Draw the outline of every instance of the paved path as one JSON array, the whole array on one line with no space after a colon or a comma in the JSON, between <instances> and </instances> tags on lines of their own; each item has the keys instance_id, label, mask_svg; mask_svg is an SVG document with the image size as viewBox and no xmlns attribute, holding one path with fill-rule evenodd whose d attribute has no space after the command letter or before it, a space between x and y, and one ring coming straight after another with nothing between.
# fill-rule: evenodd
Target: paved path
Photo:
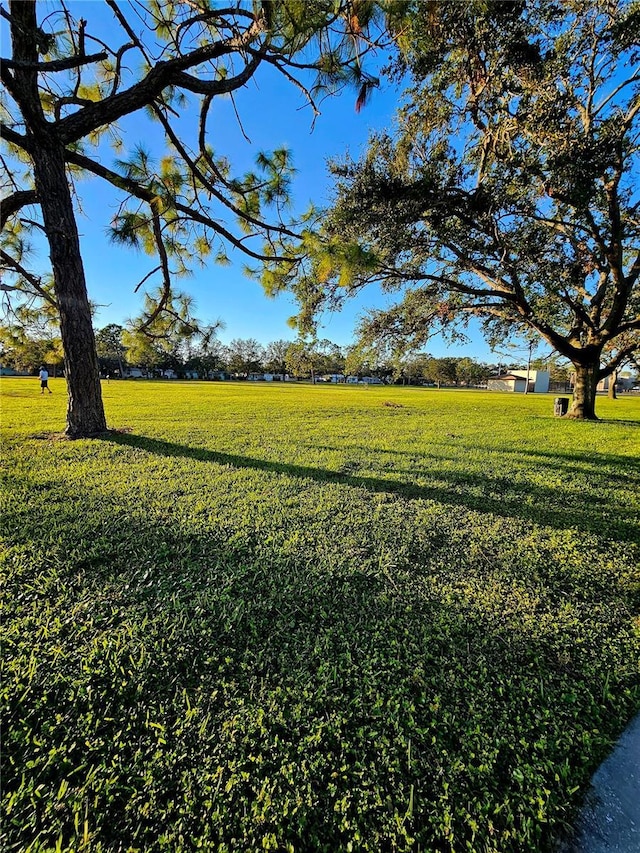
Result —
<instances>
[{"instance_id":1,"label":"paved path","mask_svg":"<svg viewBox=\"0 0 640 853\"><path fill-rule=\"evenodd\" d=\"M578 822L575 840L564 849L563 853L640 853L640 713L625 730L613 752L598 769L592 779L591 789L587 795L586 802Z\"/></svg>"}]
</instances>

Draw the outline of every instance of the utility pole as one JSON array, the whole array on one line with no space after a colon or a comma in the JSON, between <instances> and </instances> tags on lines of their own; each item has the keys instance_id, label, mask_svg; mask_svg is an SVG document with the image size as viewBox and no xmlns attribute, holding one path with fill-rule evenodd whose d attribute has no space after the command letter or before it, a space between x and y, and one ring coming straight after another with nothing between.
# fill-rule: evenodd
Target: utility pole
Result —
<instances>
[{"instance_id":1,"label":"utility pole","mask_svg":"<svg viewBox=\"0 0 640 853\"><path fill-rule=\"evenodd\" d=\"M527 394L529 393L529 382L531 361L533 348L534 345L533 340L530 340L528 350L527 372L526 383L524 393Z\"/></svg>"}]
</instances>

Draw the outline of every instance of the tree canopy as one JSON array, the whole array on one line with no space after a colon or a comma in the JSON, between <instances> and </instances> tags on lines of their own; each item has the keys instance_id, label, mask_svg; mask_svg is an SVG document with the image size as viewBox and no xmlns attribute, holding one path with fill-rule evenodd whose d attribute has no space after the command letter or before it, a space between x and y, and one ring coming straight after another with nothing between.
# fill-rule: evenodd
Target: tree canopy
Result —
<instances>
[{"instance_id":1,"label":"tree canopy","mask_svg":"<svg viewBox=\"0 0 640 853\"><path fill-rule=\"evenodd\" d=\"M33 0L11 0L8 11L1 6L2 25L8 29L11 55L2 58L2 241L0 248L4 295L43 299L58 311L69 394L67 433L71 436L92 435L107 427L101 400L95 342L76 221L83 188L80 179L101 179L120 193L120 208L110 224L111 239L143 250L153 257L146 280L160 285L148 298L139 329L154 333L166 312L180 313L173 282L195 264L212 260L226 264L228 247L234 247L257 261L273 257L274 240L298 233L283 213L292 173L290 154L284 149L257 153L256 168L247 174L235 174L231 163L216 154L211 106L216 97L231 96L266 65L297 87L315 113L317 92L357 84L360 105L376 81L365 72L360 58L372 45L366 34L380 6L357 0L319 0L311 5L290 0L212 4L205 0L152 0L144 4L103 0L113 19L105 26L103 17L91 20L95 3L85 7L86 18L77 18L62 0L40 5ZM150 137L165 143L165 156L155 159L141 139L130 149L125 148L120 121L135 113L150 120ZM43 230L49 245L52 278L39 276L30 265L30 231Z\"/></svg>"},{"instance_id":2,"label":"tree canopy","mask_svg":"<svg viewBox=\"0 0 640 853\"><path fill-rule=\"evenodd\" d=\"M576 379L571 417L594 418L596 384L638 350L640 335L640 230L638 180L640 125L640 9L624 0L584 0L537 4L496 0L490 2L404 4L404 17L395 24L400 53L387 72L397 77L407 74L411 84L397 113L395 127L371 137L366 153L357 162L348 157L331 166L337 183L335 199L320 232L305 234L306 262L292 273L274 263L265 276L268 289L290 287L300 300L299 324L309 326L322 308L335 308L373 281L400 297L390 309L371 312L362 324L363 337L418 349L438 327L453 336L463 334L471 316L478 319L491 342L532 332L573 363Z\"/></svg>"}]
</instances>

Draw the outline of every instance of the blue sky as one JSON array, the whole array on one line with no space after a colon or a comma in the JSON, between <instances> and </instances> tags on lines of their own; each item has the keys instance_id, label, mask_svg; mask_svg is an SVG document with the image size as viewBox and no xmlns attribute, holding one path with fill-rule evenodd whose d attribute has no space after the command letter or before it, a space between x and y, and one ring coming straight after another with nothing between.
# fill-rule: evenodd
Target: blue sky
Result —
<instances>
[{"instance_id":1,"label":"blue sky","mask_svg":"<svg viewBox=\"0 0 640 853\"><path fill-rule=\"evenodd\" d=\"M235 94L235 102L243 125L241 131L229 98L216 98L212 107L210 125L215 129L209 138L217 155L227 155L237 176L253 166L257 151L286 147L292 151L297 174L293 186L294 209L304 211L311 201L320 206L330 200L331 180L326 167L327 159L344 155L347 150L356 158L363 149L371 131L390 126L401 91L385 82L359 114L355 111L356 91L347 91L336 97L326 98L321 105L322 113L313 125L313 113L298 90L271 69L261 69L245 88ZM111 189L96 179L78 183L79 210L78 223L90 299L99 306L95 318L96 329L112 322L121 323L140 312L141 292L135 293L135 287L156 264L156 259L111 243L107 234L110 221L118 209L119 199ZM204 322L220 319L226 326L219 336L224 343L234 338L255 338L263 343L282 338L293 339L295 334L286 321L296 311L294 302L284 295L270 300L263 293L259 283L246 277L242 271L248 259L236 250L228 249L231 266L210 265L178 283L196 299L195 315ZM343 346L351 342L358 316L368 308L388 305L388 298L371 288L349 303L341 313L325 316L321 335ZM141 143L161 153L161 139L149 135L161 133L157 124L150 124L142 115L127 118L121 125L126 149ZM111 11L102 3L85 0L68 4L75 16L88 19L87 32L106 33L110 25ZM466 355L491 361L491 353L480 335L474 334L470 345L456 345L449 354ZM427 349L437 355L444 355L448 347L436 337ZM111 166L115 155L104 145L100 156L105 165ZM46 247L41 247L42 271L46 270ZM53 9L55 4L44 3L43 8Z\"/></svg>"}]
</instances>

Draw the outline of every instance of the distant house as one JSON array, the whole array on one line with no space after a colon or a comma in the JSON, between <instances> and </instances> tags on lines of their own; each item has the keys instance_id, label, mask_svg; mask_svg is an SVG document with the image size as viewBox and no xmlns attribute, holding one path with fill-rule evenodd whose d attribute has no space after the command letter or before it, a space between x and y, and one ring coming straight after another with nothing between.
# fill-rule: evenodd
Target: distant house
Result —
<instances>
[{"instance_id":1,"label":"distant house","mask_svg":"<svg viewBox=\"0 0 640 853\"><path fill-rule=\"evenodd\" d=\"M487 389L493 391L500 391L519 392L524 393L526 386L526 379L512 374L506 374L498 377L489 377L487 384Z\"/></svg>"},{"instance_id":2,"label":"distant house","mask_svg":"<svg viewBox=\"0 0 640 853\"><path fill-rule=\"evenodd\" d=\"M265 381L265 374L261 373L253 372L247 373L247 381Z\"/></svg>"},{"instance_id":3,"label":"distant house","mask_svg":"<svg viewBox=\"0 0 640 853\"><path fill-rule=\"evenodd\" d=\"M489 377L487 384L487 390L507 391L518 393L524 393L527 388L527 370L513 370L507 375ZM528 388L528 393L547 393L549 390L549 383L550 375L548 371L529 370L528 375L529 379Z\"/></svg>"},{"instance_id":4,"label":"distant house","mask_svg":"<svg viewBox=\"0 0 640 853\"><path fill-rule=\"evenodd\" d=\"M620 391L626 391L631 389L634 384L634 379L628 372L623 375L618 375L616 382L616 389ZM599 392L608 392L612 381L612 376L610 375L599 381L596 390ZM573 374L571 378L571 383L573 384L575 380L575 374Z\"/></svg>"},{"instance_id":5,"label":"distant house","mask_svg":"<svg viewBox=\"0 0 640 853\"><path fill-rule=\"evenodd\" d=\"M329 382L335 384L344 382L346 377L342 374L338 373L328 374L323 376L324 381Z\"/></svg>"},{"instance_id":6,"label":"distant house","mask_svg":"<svg viewBox=\"0 0 640 853\"><path fill-rule=\"evenodd\" d=\"M123 372L123 378L146 378L146 373L142 369L135 367L130 368L125 368Z\"/></svg>"},{"instance_id":7,"label":"distant house","mask_svg":"<svg viewBox=\"0 0 640 853\"><path fill-rule=\"evenodd\" d=\"M270 382L277 381L285 381L289 378L285 374L277 373L275 374L271 373L265 373L263 376L264 381Z\"/></svg>"},{"instance_id":8,"label":"distant house","mask_svg":"<svg viewBox=\"0 0 640 853\"><path fill-rule=\"evenodd\" d=\"M166 369L161 372L161 378L170 379L178 379L177 374L173 369L169 368L170 369Z\"/></svg>"}]
</instances>

